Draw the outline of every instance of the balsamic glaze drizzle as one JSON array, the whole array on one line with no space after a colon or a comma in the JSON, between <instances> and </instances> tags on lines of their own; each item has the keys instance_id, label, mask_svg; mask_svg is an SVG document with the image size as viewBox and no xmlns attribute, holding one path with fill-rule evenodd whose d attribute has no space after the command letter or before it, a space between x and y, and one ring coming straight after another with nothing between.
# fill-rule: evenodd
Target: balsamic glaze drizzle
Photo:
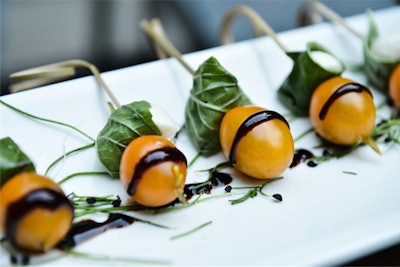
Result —
<instances>
[{"instance_id":1,"label":"balsamic glaze drizzle","mask_svg":"<svg viewBox=\"0 0 400 267\"><path fill-rule=\"evenodd\" d=\"M340 97L345 94L353 92L359 93L366 92L372 96L372 94L370 90L366 87L360 84L356 83L349 83L344 85L339 88L331 95L323 106L319 114L319 118L320 120L324 120L331 105Z\"/></svg>"},{"instance_id":2,"label":"balsamic glaze drizzle","mask_svg":"<svg viewBox=\"0 0 400 267\"><path fill-rule=\"evenodd\" d=\"M128 226L134 223L136 219L127 215L119 213L110 213L107 219L102 222L97 222L89 219L73 223L68 233L59 243L56 247L63 250L68 249L72 249L83 242L109 230ZM186 184L184 188L184 195L188 200L195 195L203 194L204 193L209 194L213 189L230 184L233 179L231 175L227 173L216 171L212 171L207 181L199 183ZM10 254L10 261L15 264L20 264L27 265L30 261L30 255L20 254ZM46 199L45 195L48 193L48 199L52 199L53 193L47 192L43 193L39 192L30 197L33 199ZM172 206L181 202L177 199L163 207ZM50 207L56 208L57 205L49 204L53 202L50 201L47 205ZM29 208L26 208L26 212L29 212ZM58 194L54 194L55 198ZM73 205L68 201L69 205ZM52 190L44 190L48 191Z\"/></svg>"},{"instance_id":3,"label":"balsamic glaze drizzle","mask_svg":"<svg viewBox=\"0 0 400 267\"><path fill-rule=\"evenodd\" d=\"M73 224L69 232L57 246L59 249L70 249L89 239L94 237L110 229L121 228L133 224L136 220L132 217L118 213L111 213L106 221L102 222L98 222L91 220L84 220ZM188 200L195 195L206 193L209 194L215 188L227 185L232 182L231 174L215 171L211 173L209 180L201 183L193 183L185 185L184 190L184 195ZM178 198L176 200L165 206L172 206L180 202Z\"/></svg>"},{"instance_id":4,"label":"balsamic glaze drizzle","mask_svg":"<svg viewBox=\"0 0 400 267\"><path fill-rule=\"evenodd\" d=\"M167 146L150 152L141 159L137 164L133 173L132 179L128 185L127 190L128 195L134 195L141 178L146 171L153 166L166 161L172 161L178 163L183 163L187 164L186 158L182 152L176 148Z\"/></svg>"},{"instance_id":5,"label":"balsamic glaze drizzle","mask_svg":"<svg viewBox=\"0 0 400 267\"><path fill-rule=\"evenodd\" d=\"M238 144L241 139L242 138L248 134L253 128L264 122L274 119L278 119L286 123L289 128L289 125L285 118L277 112L269 110L264 110L259 112L258 112L248 117L240 126L237 131L232 143L231 149L229 155L229 160L232 164L236 163L236 149Z\"/></svg>"},{"instance_id":6,"label":"balsamic glaze drizzle","mask_svg":"<svg viewBox=\"0 0 400 267\"><path fill-rule=\"evenodd\" d=\"M70 230L60 243L57 246L58 248L63 249L71 249L85 241L94 237L108 230L113 229L125 227L134 223L135 219L130 216L118 213L113 213L109 214L108 219L103 222L98 222L91 220L83 220L72 224Z\"/></svg>"}]
</instances>

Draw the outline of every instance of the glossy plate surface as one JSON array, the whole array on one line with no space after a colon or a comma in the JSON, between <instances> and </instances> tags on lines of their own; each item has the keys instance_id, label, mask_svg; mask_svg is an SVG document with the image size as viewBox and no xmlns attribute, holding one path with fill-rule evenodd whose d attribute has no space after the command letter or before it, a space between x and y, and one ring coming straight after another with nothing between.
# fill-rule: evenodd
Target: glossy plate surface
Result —
<instances>
[{"instance_id":1,"label":"glossy plate surface","mask_svg":"<svg viewBox=\"0 0 400 267\"><path fill-rule=\"evenodd\" d=\"M186 209L154 215L139 212L129 213L134 216L172 227L168 230L139 223L120 229L109 231L78 246L77 251L108 258L99 261L70 256L50 257L51 261L44 262L38 259L38 263L46 265L109 265L121 264L116 258L135 258L165 261L174 265L227 265L277 264L292 265L339 264L391 245L400 242L400 195L399 162L400 148L381 145L383 155L379 156L367 147L361 147L350 155L338 160L332 160L314 168L302 164L283 173L284 179L269 184L264 190L268 194L280 193L284 197L282 203L259 196L238 205L231 205L229 199L238 198L242 195L226 197L203 202ZM291 69L291 61L268 36L256 39L185 55L185 59L195 68L210 56L216 57L225 68L236 76L242 88L255 104L274 110L286 115L288 111L278 102L276 91ZM108 119L107 97L92 77L85 77L2 97L2 100L32 114L68 123L95 137ZM173 59L139 65L102 74L105 81L122 104L143 99L163 107L179 125L183 123L185 105L192 83L192 77ZM1 118L0 137L10 136L34 162L39 173L43 173L49 164L66 151L90 143L87 139L67 129L24 117L0 104ZM362 72L353 71L353 67L362 63L362 44L360 40L339 26L320 24L279 34L279 38L292 51L303 50L309 41L316 41L324 45L347 64L348 68L343 75L365 84L366 78ZM66 193L74 192L80 195L118 195L125 200L126 195L119 181L108 177L95 175L77 178L65 183L63 187ZM102 170L94 149L67 158L50 172L50 176L58 181L71 173ZM381 35L397 31L400 7L374 12ZM206 175L195 171L210 168L225 160L222 153L206 159L201 158L190 169L187 182L199 182L206 179ZM295 143L296 148L304 148L312 150L317 154L322 152L314 147L320 143L313 133ZM186 135L182 134L176 143L190 161L196 154ZM311 127L308 118L291 121L292 136L296 137ZM366 34L367 18L362 14L348 19L349 23L361 32ZM231 171L234 178L233 185L255 185L261 183ZM202 224L211 221L209 225L198 231L182 238L171 240L172 236L191 230ZM387 107L378 109L377 120L388 118L391 110ZM376 105L383 103L385 97L373 90ZM6 252L1 250L1 266L8 263ZM214 196L224 192L222 187L212 192ZM105 217L92 217L101 220Z\"/></svg>"}]
</instances>

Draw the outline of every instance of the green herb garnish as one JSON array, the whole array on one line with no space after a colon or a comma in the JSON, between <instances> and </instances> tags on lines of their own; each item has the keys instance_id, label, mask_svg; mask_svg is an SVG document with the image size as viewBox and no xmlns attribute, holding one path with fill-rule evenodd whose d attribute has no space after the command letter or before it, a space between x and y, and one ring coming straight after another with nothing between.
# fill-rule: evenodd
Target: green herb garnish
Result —
<instances>
[{"instance_id":1,"label":"green herb garnish","mask_svg":"<svg viewBox=\"0 0 400 267\"><path fill-rule=\"evenodd\" d=\"M108 175L108 173L106 172L97 172L90 171L86 172L81 172L73 173L65 177L58 182L60 185L66 182L75 177L81 176L98 175Z\"/></svg>"},{"instance_id":2,"label":"green herb garnish","mask_svg":"<svg viewBox=\"0 0 400 267\"><path fill-rule=\"evenodd\" d=\"M209 221L205 223L204 223L189 231L170 237L172 238L169 239L173 240L187 236L193 233L198 231L203 228L211 224L212 222L213 221Z\"/></svg>"},{"instance_id":3,"label":"green herb garnish","mask_svg":"<svg viewBox=\"0 0 400 267\"><path fill-rule=\"evenodd\" d=\"M151 105L146 101L140 101L121 106L110 115L107 123L99 133L96 139L96 149L99 160L110 175L115 178L119 178L119 167L122 154L127 145L134 139L143 135L161 135L161 132L157 126L152 120L152 115L150 112Z\"/></svg>"},{"instance_id":4,"label":"green herb garnish","mask_svg":"<svg viewBox=\"0 0 400 267\"><path fill-rule=\"evenodd\" d=\"M0 181L1 181L0 185L1 187L4 183L17 174L23 172L35 172L35 168L33 162L29 158L9 136L4 138L0 139Z\"/></svg>"},{"instance_id":5,"label":"green herb garnish","mask_svg":"<svg viewBox=\"0 0 400 267\"><path fill-rule=\"evenodd\" d=\"M0 103L7 107L24 116L41 121L43 121L49 123L66 127L73 130L73 131L77 132L92 141L96 141L94 139L84 132L77 128L69 124L54 120L49 119L31 114L21 110L1 100L0 99Z\"/></svg>"},{"instance_id":6,"label":"green herb garnish","mask_svg":"<svg viewBox=\"0 0 400 267\"><path fill-rule=\"evenodd\" d=\"M287 54L293 61L293 67L291 72L278 90L278 95L279 99L290 111L299 116L308 116L309 108L312 94L319 84L330 78L341 74L345 68L343 64L338 60L337 60L342 66L340 70L329 69L320 65L312 59L311 53L314 51L318 51L326 53L333 56L328 50L319 44L312 42L307 44L307 49L303 52L287 52Z\"/></svg>"},{"instance_id":7,"label":"green herb garnish","mask_svg":"<svg viewBox=\"0 0 400 267\"><path fill-rule=\"evenodd\" d=\"M185 114L185 128L192 142L201 155L205 156L209 156L220 151L219 134L219 127L225 113L232 108L243 105L250 104L250 100L242 91L239 86L236 78L221 66L215 58L211 57L202 64L194 74L194 80L192 89L190 93L190 97L186 105Z\"/></svg>"},{"instance_id":8,"label":"green herb garnish","mask_svg":"<svg viewBox=\"0 0 400 267\"><path fill-rule=\"evenodd\" d=\"M390 76L394 69L400 62L399 55L394 55L390 58L384 58L380 57L372 52L372 48L373 44L379 36L378 29L374 19L370 10L368 10L367 14L369 21L369 29L368 33L367 38L364 38L364 43L363 47L365 72L366 72L369 82L378 90L388 95L388 85Z\"/></svg>"},{"instance_id":9,"label":"green herb garnish","mask_svg":"<svg viewBox=\"0 0 400 267\"><path fill-rule=\"evenodd\" d=\"M110 265L114 265L119 262L119 263L140 264L145 264L164 265L168 265L172 264L172 261L168 260L155 259L147 258L125 257L112 257L110 256L97 254L80 252L72 249L63 249L63 251L69 255L76 257L92 260L102 262L103 265L105 261L110 263Z\"/></svg>"},{"instance_id":10,"label":"green herb garnish","mask_svg":"<svg viewBox=\"0 0 400 267\"><path fill-rule=\"evenodd\" d=\"M87 149L91 148L95 146L95 143L91 143L91 144L76 148L69 151L65 153L61 156L59 157L50 164L47 168L45 172L45 174L46 176L49 172L56 164L70 155L78 152L83 151Z\"/></svg>"},{"instance_id":11,"label":"green herb garnish","mask_svg":"<svg viewBox=\"0 0 400 267\"><path fill-rule=\"evenodd\" d=\"M277 178L269 179L261 185L256 186L252 187L251 186L237 187L229 187L225 189L229 192L231 192L231 190L237 190L250 189L245 195L237 199L230 200L230 203L234 205L239 204L251 198L257 197L258 193L259 193L263 196L267 197L271 197L278 201L282 201L283 199L281 195L279 194L273 194L272 196L267 194L263 192L264 187L268 184L272 182L284 178L282 177L275 177Z\"/></svg>"},{"instance_id":12,"label":"green herb garnish","mask_svg":"<svg viewBox=\"0 0 400 267\"><path fill-rule=\"evenodd\" d=\"M400 144L400 119L390 119L388 120L384 120L376 125L376 126L373 131L371 136L373 140L380 141L378 140L383 140L384 143L392 142L395 144Z\"/></svg>"},{"instance_id":13,"label":"green herb garnish","mask_svg":"<svg viewBox=\"0 0 400 267\"><path fill-rule=\"evenodd\" d=\"M344 174L357 175L357 173L349 171L343 171Z\"/></svg>"}]
</instances>

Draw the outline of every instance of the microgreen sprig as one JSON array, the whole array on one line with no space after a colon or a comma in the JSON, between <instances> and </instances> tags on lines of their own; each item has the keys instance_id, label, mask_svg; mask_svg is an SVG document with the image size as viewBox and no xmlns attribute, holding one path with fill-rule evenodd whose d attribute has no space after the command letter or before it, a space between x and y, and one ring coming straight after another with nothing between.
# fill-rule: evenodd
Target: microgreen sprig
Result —
<instances>
[{"instance_id":1,"label":"microgreen sprig","mask_svg":"<svg viewBox=\"0 0 400 267\"><path fill-rule=\"evenodd\" d=\"M203 228L212 223L212 221L207 221L209 222L204 223L189 231L176 235L173 236L169 239L172 240L173 240L187 236Z\"/></svg>"},{"instance_id":2,"label":"microgreen sprig","mask_svg":"<svg viewBox=\"0 0 400 267\"><path fill-rule=\"evenodd\" d=\"M77 218L86 215L97 213L105 213L109 214L118 211L136 211L146 209L146 208L140 205L121 205L122 202L119 196L109 195L98 197L100 196L82 196L72 193L67 196L73 204L75 212L75 218ZM169 229L170 227L151 222L151 221L141 219L133 217L134 220L140 222L155 226L161 228Z\"/></svg>"},{"instance_id":3,"label":"microgreen sprig","mask_svg":"<svg viewBox=\"0 0 400 267\"><path fill-rule=\"evenodd\" d=\"M251 198L253 198L260 194L263 196L270 198L271 197L276 200L280 202L283 200L281 194L277 194L269 195L264 192L263 191L264 187L268 184L272 182L283 178L282 176L271 179L267 180L267 181L260 185L256 186L251 186L233 187L229 186L225 189L227 192L231 192L231 190L237 190L250 189L245 195L239 198L231 200L229 200L232 205L239 204Z\"/></svg>"},{"instance_id":4,"label":"microgreen sprig","mask_svg":"<svg viewBox=\"0 0 400 267\"><path fill-rule=\"evenodd\" d=\"M315 166L324 162L326 162L333 159L339 159L345 156L350 154L352 152L357 148L364 144L361 142L359 142L351 146L334 146L329 144L325 144L323 145L324 149L321 156L316 156L312 157L307 160L306 161L309 166Z\"/></svg>"},{"instance_id":5,"label":"microgreen sprig","mask_svg":"<svg viewBox=\"0 0 400 267\"><path fill-rule=\"evenodd\" d=\"M392 142L396 144L400 144L400 119L391 119L387 120L383 120L382 122L378 123L374 130L372 134L372 138L375 140L380 140L383 136L384 138L384 142Z\"/></svg>"},{"instance_id":6,"label":"microgreen sprig","mask_svg":"<svg viewBox=\"0 0 400 267\"><path fill-rule=\"evenodd\" d=\"M324 162L328 161L332 159L338 159L350 154L359 147L366 145L360 141L353 145L349 146L341 146L330 144L322 140L324 142L319 146L314 148L323 148L322 156L316 156L308 158L305 162L310 166L315 166ZM373 131L371 135L371 139L377 142L382 143L392 143L393 145L400 144L400 119L387 119L389 120L384 120L377 124ZM309 129L303 133L295 139L297 141L315 130Z\"/></svg>"},{"instance_id":7,"label":"microgreen sprig","mask_svg":"<svg viewBox=\"0 0 400 267\"><path fill-rule=\"evenodd\" d=\"M97 254L80 252L72 249L63 249L63 251L72 256L92 260L104 262L108 262L113 265L118 262L121 263L128 263L133 264L131 263L142 264L146 264L165 265L169 265L173 263L169 260L157 259L146 258L122 257L112 257L110 256Z\"/></svg>"},{"instance_id":8,"label":"microgreen sprig","mask_svg":"<svg viewBox=\"0 0 400 267\"><path fill-rule=\"evenodd\" d=\"M75 213L75 218L77 218L86 215L97 213L109 213L117 211L132 211L141 209L139 205L133 205L121 206L121 200L119 196L108 195L100 197L98 196L79 196L74 193L67 195L74 207Z\"/></svg>"},{"instance_id":9,"label":"microgreen sprig","mask_svg":"<svg viewBox=\"0 0 400 267\"><path fill-rule=\"evenodd\" d=\"M62 184L66 182L75 177L79 176L96 175L109 175L107 174L109 173L100 171L100 172L89 171L87 172L81 172L73 173L65 177L58 182L58 184Z\"/></svg>"},{"instance_id":10,"label":"microgreen sprig","mask_svg":"<svg viewBox=\"0 0 400 267\"><path fill-rule=\"evenodd\" d=\"M70 155L75 153L78 152L83 151L87 149L91 148L95 146L95 142L76 148L65 153L61 156L54 160L47 168L45 172L45 176L46 174L47 176L50 171L56 164Z\"/></svg>"},{"instance_id":11,"label":"microgreen sprig","mask_svg":"<svg viewBox=\"0 0 400 267\"><path fill-rule=\"evenodd\" d=\"M57 121L42 117L37 116L21 110L1 100L0 99L0 103L7 107L24 116L38 120L66 127L84 136L90 140L94 142L96 140L84 132L77 128L69 124L63 122Z\"/></svg>"}]
</instances>

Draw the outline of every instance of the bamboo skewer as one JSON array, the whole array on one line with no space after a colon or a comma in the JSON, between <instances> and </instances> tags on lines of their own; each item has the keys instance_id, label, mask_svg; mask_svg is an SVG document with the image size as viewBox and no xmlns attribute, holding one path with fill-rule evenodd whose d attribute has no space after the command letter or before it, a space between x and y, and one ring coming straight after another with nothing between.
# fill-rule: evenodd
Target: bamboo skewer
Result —
<instances>
[{"instance_id":1,"label":"bamboo skewer","mask_svg":"<svg viewBox=\"0 0 400 267\"><path fill-rule=\"evenodd\" d=\"M358 37L361 39L364 39L364 35L359 32L352 27L338 14L324 4L320 2L317 0L310 0L305 3L304 7L305 11L310 15L308 16L315 16L315 14L317 14L321 15L326 18L330 21L341 25Z\"/></svg>"},{"instance_id":2,"label":"bamboo skewer","mask_svg":"<svg viewBox=\"0 0 400 267\"><path fill-rule=\"evenodd\" d=\"M150 21L144 20L140 23L141 27L148 37L150 37L154 43L153 44L157 53L160 58L163 58L167 56L176 58L183 66L187 71L193 75L195 72L183 58L181 53L178 50L169 40L167 36L159 19L153 19Z\"/></svg>"},{"instance_id":3,"label":"bamboo skewer","mask_svg":"<svg viewBox=\"0 0 400 267\"><path fill-rule=\"evenodd\" d=\"M10 75L10 79L12 84L10 87L10 91L13 93L58 81L64 80L73 76L77 68L88 68L94 76L98 83L105 91L117 109L121 106L119 102L104 81L101 76L99 71L96 66L86 61L82 60L69 60L42 66L14 73Z\"/></svg>"},{"instance_id":4,"label":"bamboo skewer","mask_svg":"<svg viewBox=\"0 0 400 267\"><path fill-rule=\"evenodd\" d=\"M266 34L270 36L282 50L287 54L288 50L285 45L281 42L274 31L256 11L249 7L245 6L239 6L234 8L233 8L226 13L223 19L220 30L220 39L222 44L225 44L233 42L233 37L230 31L233 20L237 15L244 15L249 19L252 24L256 37Z\"/></svg>"}]
</instances>

